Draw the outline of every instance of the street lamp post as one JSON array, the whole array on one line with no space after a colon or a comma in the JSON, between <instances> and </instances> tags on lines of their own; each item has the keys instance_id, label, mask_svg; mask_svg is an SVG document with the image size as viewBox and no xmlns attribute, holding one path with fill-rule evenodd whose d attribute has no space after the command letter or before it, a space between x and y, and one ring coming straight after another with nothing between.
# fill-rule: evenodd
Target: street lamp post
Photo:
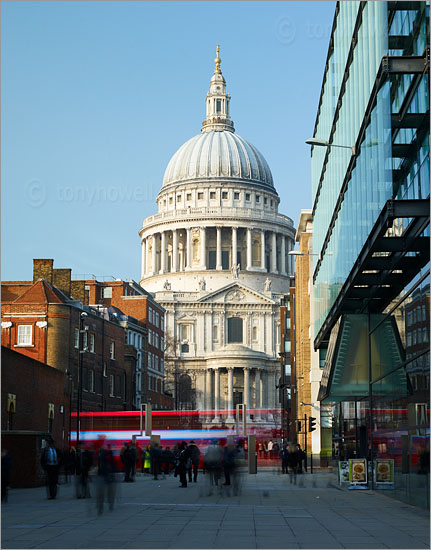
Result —
<instances>
[{"instance_id":1,"label":"street lamp post","mask_svg":"<svg viewBox=\"0 0 431 550\"><path fill-rule=\"evenodd\" d=\"M82 354L85 353L86 349L82 349L82 335L85 331L82 327L84 318L88 316L86 312L81 312L79 322L78 354L78 384L77 407L77 438L76 442L78 447L80 440L80 414L82 407Z\"/></svg>"},{"instance_id":2,"label":"street lamp post","mask_svg":"<svg viewBox=\"0 0 431 550\"><path fill-rule=\"evenodd\" d=\"M68 429L68 446L70 450L71 444L71 417L72 401L73 379L71 371L68 369L66 369L65 373L67 377L68 381L69 400Z\"/></svg>"},{"instance_id":3,"label":"street lamp post","mask_svg":"<svg viewBox=\"0 0 431 550\"><path fill-rule=\"evenodd\" d=\"M350 146L334 144L329 142L328 141L316 138L311 138L305 141L306 144L314 146L321 146L330 148L331 147L346 148L351 150L352 156L356 155L355 154L355 146Z\"/></svg>"}]
</instances>

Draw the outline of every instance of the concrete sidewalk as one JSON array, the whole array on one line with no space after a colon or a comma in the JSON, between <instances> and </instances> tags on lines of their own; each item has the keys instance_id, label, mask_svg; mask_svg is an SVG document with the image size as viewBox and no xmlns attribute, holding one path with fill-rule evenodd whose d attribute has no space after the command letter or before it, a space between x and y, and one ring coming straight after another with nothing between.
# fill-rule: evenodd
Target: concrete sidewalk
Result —
<instances>
[{"instance_id":1,"label":"concrete sidewalk","mask_svg":"<svg viewBox=\"0 0 431 550\"><path fill-rule=\"evenodd\" d=\"M75 500L72 484L61 485L57 500L47 500L45 488L11 490L8 503L2 506L2 548L264 548L402 548L406 549L429 548L429 512L394 500L378 492L366 491L348 491L337 487L334 473L324 471L298 476L298 485L289 484L289 477L274 471L261 471L256 475L243 474L239 494L235 496L227 491L228 487L217 487L212 495L208 495L207 477L200 474L197 483L189 484L187 489L179 488L178 478L170 477L156 481L146 476L138 476L135 483L117 483L117 498L114 510L97 516L95 499ZM95 493L94 482L91 489Z\"/></svg>"}]
</instances>

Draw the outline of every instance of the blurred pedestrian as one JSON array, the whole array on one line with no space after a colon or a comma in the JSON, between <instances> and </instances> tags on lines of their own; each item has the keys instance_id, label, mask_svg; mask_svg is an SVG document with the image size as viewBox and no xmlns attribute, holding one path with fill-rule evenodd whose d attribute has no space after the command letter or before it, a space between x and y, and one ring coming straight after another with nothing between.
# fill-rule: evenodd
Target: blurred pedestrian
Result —
<instances>
[{"instance_id":1,"label":"blurred pedestrian","mask_svg":"<svg viewBox=\"0 0 431 550\"><path fill-rule=\"evenodd\" d=\"M216 440L213 440L207 450L204 457L204 463L205 471L208 472L208 480L209 484L208 491L208 495L212 494L212 487L217 486L221 476L222 469L223 449L218 445Z\"/></svg>"},{"instance_id":2,"label":"blurred pedestrian","mask_svg":"<svg viewBox=\"0 0 431 550\"><path fill-rule=\"evenodd\" d=\"M267 448L269 458L272 458L273 456L273 450L274 444L272 440L271 439L268 443Z\"/></svg>"},{"instance_id":3,"label":"blurred pedestrian","mask_svg":"<svg viewBox=\"0 0 431 550\"><path fill-rule=\"evenodd\" d=\"M289 475L289 479L290 483L296 484L297 469L298 463L298 455L296 445L290 444L287 450L287 463Z\"/></svg>"},{"instance_id":4,"label":"blurred pedestrian","mask_svg":"<svg viewBox=\"0 0 431 550\"><path fill-rule=\"evenodd\" d=\"M301 448L300 444L298 443L296 446L297 459L298 463L297 469L299 474L302 474L303 472L303 462L305 459L305 453Z\"/></svg>"},{"instance_id":5,"label":"blurred pedestrian","mask_svg":"<svg viewBox=\"0 0 431 550\"><path fill-rule=\"evenodd\" d=\"M158 443L156 442L151 445L150 451L151 465L151 473L153 476L153 480L157 480L160 473L161 461L161 449Z\"/></svg>"},{"instance_id":6,"label":"blurred pedestrian","mask_svg":"<svg viewBox=\"0 0 431 550\"><path fill-rule=\"evenodd\" d=\"M76 453L75 463L76 483L76 495L78 499L83 498L90 498L91 496L89 486L89 471L93 464L93 454L88 447L83 447L82 443L79 443Z\"/></svg>"},{"instance_id":7,"label":"blurred pedestrian","mask_svg":"<svg viewBox=\"0 0 431 550\"><path fill-rule=\"evenodd\" d=\"M282 474L287 474L288 472L288 444L285 444L282 448L279 454L280 454L282 470Z\"/></svg>"},{"instance_id":8,"label":"blurred pedestrian","mask_svg":"<svg viewBox=\"0 0 431 550\"><path fill-rule=\"evenodd\" d=\"M162 449L162 456L163 470L164 474L169 476L171 471L174 466L174 460L175 460L173 452L169 449L171 448L167 446L163 451Z\"/></svg>"},{"instance_id":9,"label":"blurred pedestrian","mask_svg":"<svg viewBox=\"0 0 431 550\"><path fill-rule=\"evenodd\" d=\"M231 439L223 449L223 467L225 479L224 485L229 486L231 485L231 480L234 476L235 470L235 462L237 451L236 447Z\"/></svg>"},{"instance_id":10,"label":"blurred pedestrian","mask_svg":"<svg viewBox=\"0 0 431 550\"><path fill-rule=\"evenodd\" d=\"M141 469L142 473L145 473L150 474L151 467L150 452L150 446L147 446L144 452L143 451L143 456L141 464Z\"/></svg>"},{"instance_id":11,"label":"blurred pedestrian","mask_svg":"<svg viewBox=\"0 0 431 550\"><path fill-rule=\"evenodd\" d=\"M181 488L187 488L187 471L191 468L192 464L191 453L185 441L184 441L179 445L178 469L179 476L180 478Z\"/></svg>"},{"instance_id":12,"label":"blurred pedestrian","mask_svg":"<svg viewBox=\"0 0 431 550\"><path fill-rule=\"evenodd\" d=\"M99 450L97 458L98 464L97 495L97 510L99 515L103 513L105 496L110 510L112 511L114 506L116 487L116 477L117 469L114 458L113 453L109 444L104 443L102 447Z\"/></svg>"},{"instance_id":13,"label":"blurred pedestrian","mask_svg":"<svg viewBox=\"0 0 431 550\"><path fill-rule=\"evenodd\" d=\"M58 481L59 470L62 460L60 451L55 446L55 442L51 439L45 447L42 453L41 464L46 473L46 481L47 485L48 499L55 499L57 495Z\"/></svg>"},{"instance_id":14,"label":"blurred pedestrian","mask_svg":"<svg viewBox=\"0 0 431 550\"><path fill-rule=\"evenodd\" d=\"M192 471L193 473L193 482L197 482L198 471L200 458L200 451L198 447L192 439L188 447L190 452L191 462L191 466L188 472L188 476L189 482L192 482Z\"/></svg>"},{"instance_id":15,"label":"blurred pedestrian","mask_svg":"<svg viewBox=\"0 0 431 550\"><path fill-rule=\"evenodd\" d=\"M1 502L7 502L8 498L8 488L10 479L11 465L11 455L7 449L2 448L1 453Z\"/></svg>"}]
</instances>

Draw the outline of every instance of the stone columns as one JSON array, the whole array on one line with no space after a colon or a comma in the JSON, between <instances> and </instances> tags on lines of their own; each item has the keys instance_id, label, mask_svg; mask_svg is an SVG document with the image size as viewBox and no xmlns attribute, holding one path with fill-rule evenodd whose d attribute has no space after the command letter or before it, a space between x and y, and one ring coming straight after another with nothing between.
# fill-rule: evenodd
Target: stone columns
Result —
<instances>
[{"instance_id":1,"label":"stone columns","mask_svg":"<svg viewBox=\"0 0 431 550\"><path fill-rule=\"evenodd\" d=\"M150 273L149 272L149 239L148 236L145 240L146 244L146 248L145 252L146 256L146 264L145 268L146 270L146 274Z\"/></svg>"},{"instance_id":2,"label":"stone columns","mask_svg":"<svg viewBox=\"0 0 431 550\"><path fill-rule=\"evenodd\" d=\"M214 380L214 410L215 408L214 417L214 422L218 422L219 420L220 398L220 372L218 367L215 367L214 370L215 377Z\"/></svg>"},{"instance_id":3,"label":"stone columns","mask_svg":"<svg viewBox=\"0 0 431 550\"><path fill-rule=\"evenodd\" d=\"M255 403L256 415L257 419L260 420L262 416L261 415L261 410L260 410L262 406L261 401L261 370L262 369L258 368L255 371L255 377L256 399L256 405Z\"/></svg>"},{"instance_id":4,"label":"stone columns","mask_svg":"<svg viewBox=\"0 0 431 550\"><path fill-rule=\"evenodd\" d=\"M205 390L205 403L206 411L210 411L212 408L212 403L211 382L211 377L212 373L211 369L207 369L206 371Z\"/></svg>"},{"instance_id":5,"label":"stone columns","mask_svg":"<svg viewBox=\"0 0 431 550\"><path fill-rule=\"evenodd\" d=\"M274 232L272 232L272 239L271 266L271 272L273 273L277 273L277 234Z\"/></svg>"},{"instance_id":6,"label":"stone columns","mask_svg":"<svg viewBox=\"0 0 431 550\"><path fill-rule=\"evenodd\" d=\"M157 250L157 243L155 234L153 234L152 237L152 273L155 274L156 274Z\"/></svg>"},{"instance_id":7,"label":"stone columns","mask_svg":"<svg viewBox=\"0 0 431 550\"><path fill-rule=\"evenodd\" d=\"M187 227L186 232L186 269L190 269L191 267L191 229Z\"/></svg>"},{"instance_id":8,"label":"stone columns","mask_svg":"<svg viewBox=\"0 0 431 550\"><path fill-rule=\"evenodd\" d=\"M176 228L172 232L172 252L171 271L175 273L178 269L178 233Z\"/></svg>"},{"instance_id":9,"label":"stone columns","mask_svg":"<svg viewBox=\"0 0 431 550\"><path fill-rule=\"evenodd\" d=\"M145 277L146 269L146 241L144 238L142 241L141 248L141 252L142 256L141 257L141 279Z\"/></svg>"},{"instance_id":10,"label":"stone columns","mask_svg":"<svg viewBox=\"0 0 431 550\"><path fill-rule=\"evenodd\" d=\"M250 368L248 367L244 367L243 371L244 379L244 385L243 402L247 407L247 414L250 405L249 394L249 378Z\"/></svg>"},{"instance_id":11,"label":"stone columns","mask_svg":"<svg viewBox=\"0 0 431 550\"><path fill-rule=\"evenodd\" d=\"M216 229L217 233L216 240L216 270L222 270L222 258L221 237L221 227L217 225Z\"/></svg>"},{"instance_id":12,"label":"stone columns","mask_svg":"<svg viewBox=\"0 0 431 550\"><path fill-rule=\"evenodd\" d=\"M228 375L228 390L227 407L228 411L227 420L229 422L233 422L234 418L232 414L233 406L233 375L234 367L227 367Z\"/></svg>"},{"instance_id":13,"label":"stone columns","mask_svg":"<svg viewBox=\"0 0 431 550\"><path fill-rule=\"evenodd\" d=\"M205 270L206 270L206 230L205 226L200 228L201 242L201 268Z\"/></svg>"},{"instance_id":14,"label":"stone columns","mask_svg":"<svg viewBox=\"0 0 431 550\"><path fill-rule=\"evenodd\" d=\"M166 269L166 231L162 231L164 232L161 232L161 237L160 264L160 273L165 273Z\"/></svg>"},{"instance_id":15,"label":"stone columns","mask_svg":"<svg viewBox=\"0 0 431 550\"><path fill-rule=\"evenodd\" d=\"M252 271L252 232L251 228L247 228L247 264L246 269L250 271L251 269Z\"/></svg>"},{"instance_id":16,"label":"stone columns","mask_svg":"<svg viewBox=\"0 0 431 550\"><path fill-rule=\"evenodd\" d=\"M281 258L280 267L281 273L282 275L286 275L286 240L285 235L282 235L281 240Z\"/></svg>"},{"instance_id":17,"label":"stone columns","mask_svg":"<svg viewBox=\"0 0 431 550\"><path fill-rule=\"evenodd\" d=\"M265 258L266 253L265 248L265 230L262 229L261 232L261 268L266 271Z\"/></svg>"},{"instance_id":18,"label":"stone columns","mask_svg":"<svg viewBox=\"0 0 431 550\"><path fill-rule=\"evenodd\" d=\"M236 266L238 262L237 259L237 227L232 227L232 266Z\"/></svg>"}]
</instances>

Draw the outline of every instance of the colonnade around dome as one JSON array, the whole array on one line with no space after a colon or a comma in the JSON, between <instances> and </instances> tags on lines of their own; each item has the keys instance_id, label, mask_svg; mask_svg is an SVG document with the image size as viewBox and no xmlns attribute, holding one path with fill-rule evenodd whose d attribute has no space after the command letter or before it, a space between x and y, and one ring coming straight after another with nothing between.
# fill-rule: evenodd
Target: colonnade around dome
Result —
<instances>
[{"instance_id":1,"label":"colonnade around dome","mask_svg":"<svg viewBox=\"0 0 431 550\"><path fill-rule=\"evenodd\" d=\"M288 255L294 245L293 238L284 232L259 228L255 229L245 226L225 226L217 224L213 226L209 225L198 227L185 227L155 231L142 239L142 254L141 279L161 274L174 273L195 270L231 271L236 277L240 271L264 272L286 276L293 272L292 258Z\"/></svg>"}]
</instances>

